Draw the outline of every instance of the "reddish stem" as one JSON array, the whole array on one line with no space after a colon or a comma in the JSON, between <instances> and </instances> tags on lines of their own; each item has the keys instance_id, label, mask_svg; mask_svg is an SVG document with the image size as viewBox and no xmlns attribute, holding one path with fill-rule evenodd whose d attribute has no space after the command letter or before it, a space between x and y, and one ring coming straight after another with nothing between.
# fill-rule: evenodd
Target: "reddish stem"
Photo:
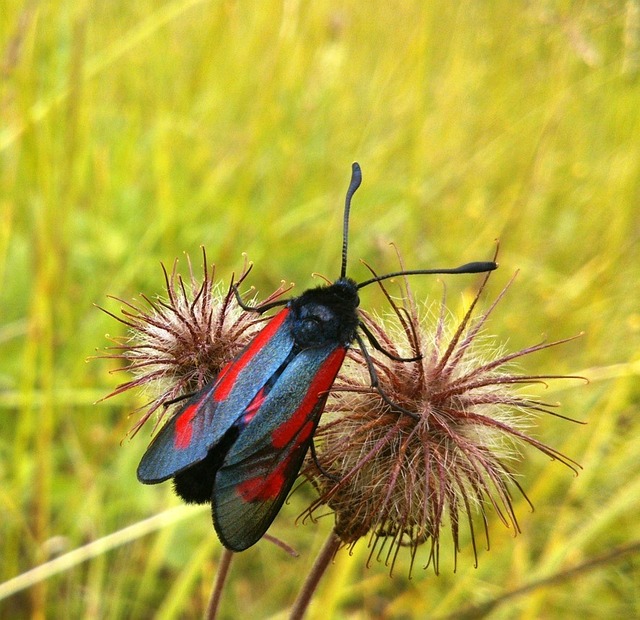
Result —
<instances>
[{"instance_id":1,"label":"reddish stem","mask_svg":"<svg viewBox=\"0 0 640 620\"><path fill-rule=\"evenodd\" d=\"M215 620L219 607L222 596L222 594L231 562L235 553L225 548L223 552L217 572L216 579L206 611L204 616L205 620Z\"/></svg>"},{"instance_id":2,"label":"reddish stem","mask_svg":"<svg viewBox=\"0 0 640 620\"><path fill-rule=\"evenodd\" d=\"M332 531L316 559L314 564L301 590L300 591L291 611L290 620L302 620L314 593L321 579L335 554L340 546L341 542L338 536Z\"/></svg>"}]
</instances>

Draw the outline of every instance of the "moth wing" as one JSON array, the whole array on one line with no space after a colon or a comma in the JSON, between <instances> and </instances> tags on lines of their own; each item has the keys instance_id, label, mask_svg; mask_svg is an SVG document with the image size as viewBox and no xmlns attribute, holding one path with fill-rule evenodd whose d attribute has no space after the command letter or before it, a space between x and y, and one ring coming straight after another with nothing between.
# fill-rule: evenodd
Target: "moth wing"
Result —
<instances>
[{"instance_id":1,"label":"moth wing","mask_svg":"<svg viewBox=\"0 0 640 620\"><path fill-rule=\"evenodd\" d=\"M215 416L215 405L211 396L215 386L209 385L187 402L185 406L166 423L154 438L140 461L137 471L138 480L146 484L159 483L171 477L187 467L204 459L207 455L209 448L207 439Z\"/></svg>"},{"instance_id":2,"label":"moth wing","mask_svg":"<svg viewBox=\"0 0 640 620\"><path fill-rule=\"evenodd\" d=\"M235 551L241 551L255 544L266 532L280 509L295 481L325 405L328 394L345 357L346 349L341 346L332 345L321 348L303 350L291 361L256 412L251 421L231 447L215 477L212 499L213 522L218 535L225 546Z\"/></svg>"},{"instance_id":3,"label":"moth wing","mask_svg":"<svg viewBox=\"0 0 640 620\"><path fill-rule=\"evenodd\" d=\"M244 412L263 386L287 358L293 347L288 307L283 309L272 318L239 355L223 369L216 379L193 397L162 428L154 438L140 461L137 472L138 479L145 484L159 483L205 459L209 451L216 446Z\"/></svg>"}]
</instances>

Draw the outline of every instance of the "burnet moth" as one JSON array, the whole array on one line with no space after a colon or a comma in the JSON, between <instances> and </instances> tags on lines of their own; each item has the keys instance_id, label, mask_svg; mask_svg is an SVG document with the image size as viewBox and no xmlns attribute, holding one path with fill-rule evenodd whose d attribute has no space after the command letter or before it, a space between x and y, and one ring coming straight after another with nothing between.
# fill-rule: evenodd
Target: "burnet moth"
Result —
<instances>
[{"instance_id":1,"label":"burnet moth","mask_svg":"<svg viewBox=\"0 0 640 620\"><path fill-rule=\"evenodd\" d=\"M373 387L377 389L377 377L360 332L366 336L374 347L381 348L359 318L359 290L375 282L400 275L478 273L490 271L498 266L493 262L473 262L451 269L415 270L391 273L358 283L346 276L350 201L362 178L360 166L354 162L344 209L341 275L334 283L307 290L295 298L251 308L238 301L245 309L261 313L278 305L284 305L236 358L225 366L217 378L188 400L155 436L141 460L136 474L142 483L153 484L173 478L176 493L189 503L211 503L214 527L223 545L232 551L242 551L255 544L267 531L290 491L308 450L329 394L349 347L357 343L369 367ZM395 406L400 416L403 408Z\"/></svg>"}]
</instances>

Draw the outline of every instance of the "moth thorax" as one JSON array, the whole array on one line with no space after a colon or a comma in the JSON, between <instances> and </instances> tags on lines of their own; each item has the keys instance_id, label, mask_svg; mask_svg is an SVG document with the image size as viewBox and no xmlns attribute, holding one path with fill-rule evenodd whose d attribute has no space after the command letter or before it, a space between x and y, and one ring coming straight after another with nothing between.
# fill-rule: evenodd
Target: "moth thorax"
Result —
<instances>
[{"instance_id":1,"label":"moth thorax","mask_svg":"<svg viewBox=\"0 0 640 620\"><path fill-rule=\"evenodd\" d=\"M299 315L294 327L294 336L297 344L303 347L309 347L320 346L325 344L339 341L340 335L340 319L331 308L322 304L314 303L310 303L303 306L299 309Z\"/></svg>"},{"instance_id":2,"label":"moth thorax","mask_svg":"<svg viewBox=\"0 0 640 620\"><path fill-rule=\"evenodd\" d=\"M346 278L341 278L333 284L307 290L300 297L292 299L289 305L292 313L293 322L292 333L297 345L303 347L315 347L327 344L342 345L346 346L354 340L359 321L357 311L359 301L356 283Z\"/></svg>"}]
</instances>

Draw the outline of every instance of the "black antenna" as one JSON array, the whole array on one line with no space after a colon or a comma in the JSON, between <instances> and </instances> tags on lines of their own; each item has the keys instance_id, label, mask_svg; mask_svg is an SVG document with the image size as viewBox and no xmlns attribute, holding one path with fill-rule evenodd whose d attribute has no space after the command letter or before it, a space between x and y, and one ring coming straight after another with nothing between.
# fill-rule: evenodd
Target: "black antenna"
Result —
<instances>
[{"instance_id":1,"label":"black antenna","mask_svg":"<svg viewBox=\"0 0 640 620\"><path fill-rule=\"evenodd\" d=\"M495 270L498 266L496 262L492 261L484 261L480 262L471 262L455 268L432 269L420 270L414 270L400 271L378 276L357 284L357 288L360 289L368 285L387 279L400 276L412 275L437 274L463 274L482 273Z\"/></svg>"},{"instance_id":2,"label":"black antenna","mask_svg":"<svg viewBox=\"0 0 640 620\"><path fill-rule=\"evenodd\" d=\"M362 182L362 174L361 169L358 163L354 162L352 165L352 173L350 182L345 199L345 205L343 227L342 261L341 270L341 278L346 278L347 260L348 238L348 233L350 206L352 197Z\"/></svg>"}]
</instances>

